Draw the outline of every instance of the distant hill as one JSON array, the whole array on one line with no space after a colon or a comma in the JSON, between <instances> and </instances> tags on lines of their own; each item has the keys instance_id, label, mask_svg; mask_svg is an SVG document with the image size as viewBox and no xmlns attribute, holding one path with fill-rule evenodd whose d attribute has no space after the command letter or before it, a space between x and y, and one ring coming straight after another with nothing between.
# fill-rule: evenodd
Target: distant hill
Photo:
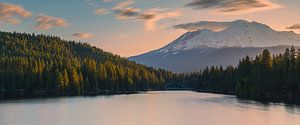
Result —
<instances>
[{"instance_id":1,"label":"distant hill","mask_svg":"<svg viewBox=\"0 0 300 125\"><path fill-rule=\"evenodd\" d=\"M230 65L235 66L240 62L238 61L247 55L248 55L253 58L257 55L261 53L264 49L268 49L273 54L279 54L284 52L286 48L290 48L290 46L278 46L274 47L249 47L243 48L237 47L223 48L219 49L215 48L195 49L187 51L183 51L183 52L177 54L173 54L165 56L161 56L160 54L156 53L149 53L142 55L128 58L131 60L133 60L139 63L154 67L163 68L176 72L196 72L201 70L199 69L204 69L205 67L216 66L221 66L221 65L225 67Z\"/></svg>"},{"instance_id":2,"label":"distant hill","mask_svg":"<svg viewBox=\"0 0 300 125\"><path fill-rule=\"evenodd\" d=\"M123 93L132 92L140 90L157 89L161 89L166 81L171 78L173 74L171 72L160 69L155 69L138 64L116 55L104 51L98 48L88 45L90 44L63 40L55 36L20 33L0 32L0 98L13 97L59 95L84 95L104 93Z\"/></svg>"},{"instance_id":3,"label":"distant hill","mask_svg":"<svg viewBox=\"0 0 300 125\"><path fill-rule=\"evenodd\" d=\"M223 30L219 31L214 31L206 29L202 29L185 33L183 35L166 46L156 50L143 54L136 56L130 57L129 60L135 61L139 63L144 64L155 67L164 68L172 71L179 72L191 72L198 71L206 66L219 65L227 66L228 65L236 65L240 59L248 55L252 57L261 53L264 48L270 49L271 53L276 54L284 52L285 48L288 48L293 45L296 46L300 46L300 35L296 34L292 32L282 32L276 31L272 29L267 25L256 22L250 22L243 20L239 20L231 22L226 22L226 26ZM197 23L193 23L193 25L200 24L204 22L199 22Z\"/></svg>"}]
</instances>

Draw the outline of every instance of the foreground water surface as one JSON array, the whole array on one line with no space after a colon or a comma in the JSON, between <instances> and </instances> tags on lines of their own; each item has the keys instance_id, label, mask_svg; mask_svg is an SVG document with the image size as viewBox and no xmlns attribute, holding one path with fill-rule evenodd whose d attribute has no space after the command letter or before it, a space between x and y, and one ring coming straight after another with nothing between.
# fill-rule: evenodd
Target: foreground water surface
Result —
<instances>
[{"instance_id":1,"label":"foreground water surface","mask_svg":"<svg viewBox=\"0 0 300 125\"><path fill-rule=\"evenodd\" d=\"M20 100L0 101L0 125L300 125L300 107L295 105L275 104L264 104L253 101L245 101L237 99L233 96L193 92L187 91L159 91L155 92L149 92L141 94L123 95L108 96L86 97L57 98L51 99L32 99Z\"/></svg>"}]
</instances>

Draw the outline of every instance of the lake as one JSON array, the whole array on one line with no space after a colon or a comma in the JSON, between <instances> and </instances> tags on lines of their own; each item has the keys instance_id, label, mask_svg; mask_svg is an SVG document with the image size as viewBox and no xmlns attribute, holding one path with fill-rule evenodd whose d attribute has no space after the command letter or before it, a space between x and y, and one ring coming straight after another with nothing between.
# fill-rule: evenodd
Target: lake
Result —
<instances>
[{"instance_id":1,"label":"lake","mask_svg":"<svg viewBox=\"0 0 300 125\"><path fill-rule=\"evenodd\" d=\"M278 103L274 104L264 104L253 101L246 101L240 100L232 96L215 94L199 93L188 91L155 91L138 94L106 96L86 97L69 97L45 99L30 99L18 100L0 101L0 125L300 125L300 106L282 104Z\"/></svg>"}]
</instances>

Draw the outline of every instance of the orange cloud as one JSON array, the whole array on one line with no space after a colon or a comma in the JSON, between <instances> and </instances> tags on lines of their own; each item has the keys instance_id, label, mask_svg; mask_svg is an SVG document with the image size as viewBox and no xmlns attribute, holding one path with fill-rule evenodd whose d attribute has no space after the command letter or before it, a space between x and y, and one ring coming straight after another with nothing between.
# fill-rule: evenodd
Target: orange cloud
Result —
<instances>
[{"instance_id":1,"label":"orange cloud","mask_svg":"<svg viewBox=\"0 0 300 125\"><path fill-rule=\"evenodd\" d=\"M107 9L103 8L99 8L95 10L94 14L97 15L104 15L108 13L109 11Z\"/></svg>"},{"instance_id":2,"label":"orange cloud","mask_svg":"<svg viewBox=\"0 0 300 125\"><path fill-rule=\"evenodd\" d=\"M94 35L90 33L75 33L71 35L77 39L89 39L94 37Z\"/></svg>"},{"instance_id":3,"label":"orange cloud","mask_svg":"<svg viewBox=\"0 0 300 125\"><path fill-rule=\"evenodd\" d=\"M300 29L300 23L296 23L298 24L294 24L292 25L287 27L287 29Z\"/></svg>"},{"instance_id":4,"label":"orange cloud","mask_svg":"<svg viewBox=\"0 0 300 125\"><path fill-rule=\"evenodd\" d=\"M280 8L283 6L274 3L269 0L194 0L194 1L187 4L186 6L191 7L195 9L207 9L212 8L218 13L233 15L256 12L260 11L264 11L274 9Z\"/></svg>"},{"instance_id":5,"label":"orange cloud","mask_svg":"<svg viewBox=\"0 0 300 125\"><path fill-rule=\"evenodd\" d=\"M8 23L10 24L14 24L12 25L19 23L23 18L30 17L32 15L31 12L30 12L26 10L22 7L18 5L10 4L11 3L0 2L0 22Z\"/></svg>"},{"instance_id":6,"label":"orange cloud","mask_svg":"<svg viewBox=\"0 0 300 125\"><path fill-rule=\"evenodd\" d=\"M158 22L165 19L170 19L175 18L181 15L181 11L180 10L170 11L162 9L157 8L151 9L144 11L141 10L136 8L126 8L124 9L116 10L116 18L120 20L126 20L143 21L144 23L144 30L147 31L153 31L157 29L157 22Z\"/></svg>"},{"instance_id":7,"label":"orange cloud","mask_svg":"<svg viewBox=\"0 0 300 125\"><path fill-rule=\"evenodd\" d=\"M136 3L132 0L125 0L127 1L119 2L114 8L113 6L113 10L117 10L125 8L129 6L130 5Z\"/></svg>"},{"instance_id":8,"label":"orange cloud","mask_svg":"<svg viewBox=\"0 0 300 125\"><path fill-rule=\"evenodd\" d=\"M158 9L152 9L148 10L144 15L141 15L139 19L145 20L144 29L147 31L153 31L157 29L157 22L159 22L161 20L175 18L181 15L181 11L180 10L170 11L165 11Z\"/></svg>"},{"instance_id":9,"label":"orange cloud","mask_svg":"<svg viewBox=\"0 0 300 125\"><path fill-rule=\"evenodd\" d=\"M39 14L36 18L36 24L35 28L39 30L45 30L50 29L54 27L65 27L69 26L69 24L65 19L57 17L53 17L48 15L43 14Z\"/></svg>"},{"instance_id":10,"label":"orange cloud","mask_svg":"<svg viewBox=\"0 0 300 125\"><path fill-rule=\"evenodd\" d=\"M121 20L130 19L136 18L141 12L140 13L140 9L135 8L131 8L131 7L129 8L128 8L117 10L114 11L117 13L116 18Z\"/></svg>"},{"instance_id":11,"label":"orange cloud","mask_svg":"<svg viewBox=\"0 0 300 125\"><path fill-rule=\"evenodd\" d=\"M179 24L172 27L175 29L180 29L189 31L193 31L206 29L214 31L220 31L227 28L228 26L232 24L232 22L226 22L210 21L201 21L199 22L189 23Z\"/></svg>"}]
</instances>

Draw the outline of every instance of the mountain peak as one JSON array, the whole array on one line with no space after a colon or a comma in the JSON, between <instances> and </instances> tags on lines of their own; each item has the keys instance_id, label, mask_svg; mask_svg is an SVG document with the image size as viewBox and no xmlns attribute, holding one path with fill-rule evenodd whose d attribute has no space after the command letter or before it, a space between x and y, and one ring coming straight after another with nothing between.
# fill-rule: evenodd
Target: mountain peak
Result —
<instances>
[{"instance_id":1,"label":"mountain peak","mask_svg":"<svg viewBox=\"0 0 300 125\"><path fill-rule=\"evenodd\" d=\"M248 24L258 23L254 21L250 21L244 20L238 19L240 20L234 20L236 21L227 22L231 25L250 25Z\"/></svg>"},{"instance_id":2,"label":"mountain peak","mask_svg":"<svg viewBox=\"0 0 300 125\"><path fill-rule=\"evenodd\" d=\"M250 22L245 20L238 20L230 22L229 28L230 27L237 27L235 26L245 27L260 28L269 29L267 30L272 30L272 28L265 24L254 21Z\"/></svg>"},{"instance_id":3,"label":"mountain peak","mask_svg":"<svg viewBox=\"0 0 300 125\"><path fill-rule=\"evenodd\" d=\"M177 53L183 51L200 48L214 48L237 47L266 47L282 45L296 45L296 46L300 45L300 35L290 32L281 32L273 30L272 28L265 24L260 23L254 21L250 22L246 20L234 20L236 21L228 22L202 21L188 24L182 24L174 26L174 28L189 29L194 29L184 34L166 46L158 50L157 53Z\"/></svg>"}]
</instances>

